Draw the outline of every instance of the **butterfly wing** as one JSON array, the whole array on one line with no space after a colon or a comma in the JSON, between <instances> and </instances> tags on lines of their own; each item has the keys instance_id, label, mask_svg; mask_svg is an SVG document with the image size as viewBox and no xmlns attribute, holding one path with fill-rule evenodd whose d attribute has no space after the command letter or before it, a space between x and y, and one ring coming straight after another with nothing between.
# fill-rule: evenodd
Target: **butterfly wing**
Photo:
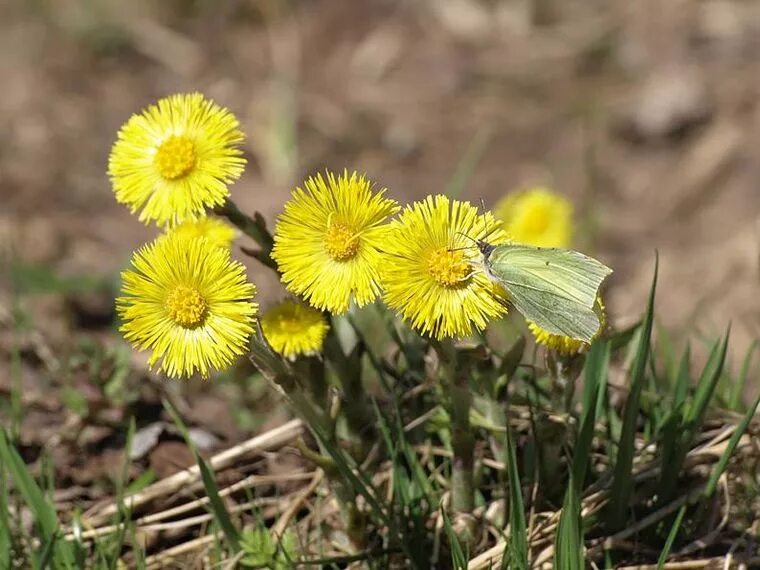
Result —
<instances>
[{"instance_id":1,"label":"butterfly wing","mask_svg":"<svg viewBox=\"0 0 760 570\"><path fill-rule=\"evenodd\" d=\"M573 250L554 248L544 248L515 244L497 245L485 263L489 273L501 283L507 291L513 304L524 317L548 332L590 342L597 333L600 326L599 319L593 309L601 282L613 271L596 260Z\"/></svg>"}]
</instances>

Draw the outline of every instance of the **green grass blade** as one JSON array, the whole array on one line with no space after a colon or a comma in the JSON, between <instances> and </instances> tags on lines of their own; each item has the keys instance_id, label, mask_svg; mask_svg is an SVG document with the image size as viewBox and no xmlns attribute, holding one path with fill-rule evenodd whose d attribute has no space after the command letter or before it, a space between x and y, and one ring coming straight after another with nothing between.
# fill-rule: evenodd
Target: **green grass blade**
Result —
<instances>
[{"instance_id":1,"label":"green grass blade","mask_svg":"<svg viewBox=\"0 0 760 570\"><path fill-rule=\"evenodd\" d=\"M452 564L452 568L455 570L466 570L468 565L468 559L469 557L465 552L456 533L453 528L448 514L442 508L441 512L444 522L444 526L451 550Z\"/></svg>"},{"instance_id":2,"label":"green grass blade","mask_svg":"<svg viewBox=\"0 0 760 570\"><path fill-rule=\"evenodd\" d=\"M581 515L580 492L587 472L598 410L603 403L606 394L608 370L610 354L610 344L606 342L596 342L588 354L585 371L585 382L583 398L583 415L573 458L570 476L563 503L555 544L555 568L569 570L582 570L585 566L583 555L583 532Z\"/></svg>"},{"instance_id":3,"label":"green grass blade","mask_svg":"<svg viewBox=\"0 0 760 570\"><path fill-rule=\"evenodd\" d=\"M658 559L657 570L661 570L663 569L671 550L673 544L682 523L683 518L687 508L688 504L684 504L680 509L670 530L668 536Z\"/></svg>"},{"instance_id":4,"label":"green grass blade","mask_svg":"<svg viewBox=\"0 0 760 570\"><path fill-rule=\"evenodd\" d=\"M46 545L53 543L53 568L75 568L74 554L70 543L60 540L56 540L59 530L59 526L54 507L47 501L42 490L29 472L15 448L10 445L4 430L0 429L0 461L5 464L8 471L13 477L15 486L32 512L39 539Z\"/></svg>"},{"instance_id":5,"label":"green grass blade","mask_svg":"<svg viewBox=\"0 0 760 570\"><path fill-rule=\"evenodd\" d=\"M730 334L730 326L724 338L719 350L713 350L709 359L705 366L701 375L691 404L685 414L685 421L690 428L693 435L701 426L707 407L711 400L724 368L725 361Z\"/></svg>"},{"instance_id":6,"label":"green grass blade","mask_svg":"<svg viewBox=\"0 0 760 570\"><path fill-rule=\"evenodd\" d=\"M506 436L507 466L510 502L509 507L510 535L508 543L508 554L509 566L511 570L524 570L528 568L528 555L527 526L525 516L525 511L514 443L510 430L508 428Z\"/></svg>"},{"instance_id":7,"label":"green grass blade","mask_svg":"<svg viewBox=\"0 0 760 570\"><path fill-rule=\"evenodd\" d=\"M732 388L729 400L729 407L733 410L739 410L742 399L743 390L745 385L753 356L760 342L760 340L755 339L751 344L745 355L739 375Z\"/></svg>"},{"instance_id":8,"label":"green grass blade","mask_svg":"<svg viewBox=\"0 0 760 570\"><path fill-rule=\"evenodd\" d=\"M4 468L4 462L0 461L0 568L11 568L11 553L12 539L10 519L8 488L7 484L8 480Z\"/></svg>"},{"instance_id":9,"label":"green grass blade","mask_svg":"<svg viewBox=\"0 0 760 570\"><path fill-rule=\"evenodd\" d=\"M760 403L760 396L758 396L752 405L747 411L733 433L725 450L718 462L713 468L710 478L704 492L705 497L711 496L715 490L718 481L725 469L731 456L736 448L742 435L743 435L754 416L757 408Z\"/></svg>"},{"instance_id":10,"label":"green grass blade","mask_svg":"<svg viewBox=\"0 0 760 570\"><path fill-rule=\"evenodd\" d=\"M614 468L611 495L615 500L610 505L607 512L608 520L612 528L618 529L624 525L629 505L632 486L632 470L636 432L636 425L639 415L641 394L649 359L651 336L654 313L654 304L659 262L656 255L654 274L646 311L643 319L640 337L632 369L630 391L623 410L623 421Z\"/></svg>"},{"instance_id":11,"label":"green grass blade","mask_svg":"<svg viewBox=\"0 0 760 570\"><path fill-rule=\"evenodd\" d=\"M54 535L48 538L38 553L34 564L37 569L43 570L52 566L55 562L53 557L55 553L54 549L58 539L58 535ZM77 567L82 567L84 566L78 563Z\"/></svg>"},{"instance_id":12,"label":"green grass blade","mask_svg":"<svg viewBox=\"0 0 760 570\"><path fill-rule=\"evenodd\" d=\"M451 199L460 198L467 184L488 147L493 134L492 126L488 125L478 129L468 145L451 178L446 188L446 193Z\"/></svg>"},{"instance_id":13,"label":"green grass blade","mask_svg":"<svg viewBox=\"0 0 760 570\"><path fill-rule=\"evenodd\" d=\"M722 342L716 342L713 346L699 379L694 396L689 406L682 413L683 403L675 406L671 416L663 427L663 449L662 462L669 467L662 470L660 490L660 503L664 504L672 499L676 489L679 475L684 461L696 434L699 432L707 407L711 400L722 373L726 356L729 333L727 333Z\"/></svg>"},{"instance_id":14,"label":"green grass blade","mask_svg":"<svg viewBox=\"0 0 760 570\"><path fill-rule=\"evenodd\" d=\"M554 568L561 570L584 570L585 566L583 551L583 542L581 512L581 506L575 482L571 475L568 484L559 521L555 542L555 559Z\"/></svg>"},{"instance_id":15,"label":"green grass blade","mask_svg":"<svg viewBox=\"0 0 760 570\"><path fill-rule=\"evenodd\" d=\"M588 354L586 363L583 402L583 415L577 443L575 447L572 465L573 477L580 491L584 483L589 460L598 410L601 406L606 393L608 370L610 355L610 346L608 342L602 341L593 344Z\"/></svg>"},{"instance_id":16,"label":"green grass blade","mask_svg":"<svg viewBox=\"0 0 760 570\"><path fill-rule=\"evenodd\" d=\"M690 355L691 355L690 345L687 345L679 364L673 389L673 400L668 414L659 429L662 465L673 465L678 463L678 454L688 452L683 450L681 439L683 435L683 417L689 381ZM678 479L680 469L662 469L660 477L660 504L665 504L670 500Z\"/></svg>"},{"instance_id":17,"label":"green grass blade","mask_svg":"<svg viewBox=\"0 0 760 570\"><path fill-rule=\"evenodd\" d=\"M222 500L213 473L200 455L179 415L170 403L165 400L164 406L181 432L188 446L192 452L199 467L202 481L205 491L209 499L209 505L214 518L235 552L240 551L240 534Z\"/></svg>"},{"instance_id":18,"label":"green grass blade","mask_svg":"<svg viewBox=\"0 0 760 570\"><path fill-rule=\"evenodd\" d=\"M116 518L116 524L120 525L118 530L113 538L107 544L109 551L106 553L104 565L109 570L117 570L120 555L126 536L128 523L131 513L124 502L125 484L127 480L131 454L136 426L134 417L130 417L126 437L124 452L124 463L119 477L116 482L116 488L115 499L118 506L118 512Z\"/></svg>"},{"instance_id":19,"label":"green grass blade","mask_svg":"<svg viewBox=\"0 0 760 570\"><path fill-rule=\"evenodd\" d=\"M687 392L688 392L691 354L691 349L690 344L687 344L681 359L679 365L674 388L673 407L679 407L685 403Z\"/></svg>"}]
</instances>

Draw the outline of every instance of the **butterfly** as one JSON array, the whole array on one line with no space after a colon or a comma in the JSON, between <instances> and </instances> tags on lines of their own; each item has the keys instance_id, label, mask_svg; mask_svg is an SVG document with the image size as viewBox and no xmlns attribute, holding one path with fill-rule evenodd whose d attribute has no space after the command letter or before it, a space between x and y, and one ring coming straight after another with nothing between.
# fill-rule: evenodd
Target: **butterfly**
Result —
<instances>
[{"instance_id":1,"label":"butterfly","mask_svg":"<svg viewBox=\"0 0 760 570\"><path fill-rule=\"evenodd\" d=\"M602 324L593 308L601 285L605 278L613 272L610 268L595 259L570 249L538 247L514 243L494 245L482 240L475 240L483 257L484 269L491 278L503 286L515 308L528 320L533 322L547 332L573 338L589 344L597 335Z\"/></svg>"}]
</instances>

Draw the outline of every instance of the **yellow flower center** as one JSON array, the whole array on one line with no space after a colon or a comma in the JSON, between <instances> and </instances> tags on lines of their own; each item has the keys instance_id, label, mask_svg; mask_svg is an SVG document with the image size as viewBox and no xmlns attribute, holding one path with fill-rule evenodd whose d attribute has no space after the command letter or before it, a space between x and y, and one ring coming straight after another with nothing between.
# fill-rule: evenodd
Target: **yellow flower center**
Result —
<instances>
[{"instance_id":1,"label":"yellow flower center","mask_svg":"<svg viewBox=\"0 0 760 570\"><path fill-rule=\"evenodd\" d=\"M173 289L167 297L165 303L169 313L170 318L176 323L184 328L191 329L196 328L204 322L207 314L208 308L207 302L196 289L182 285Z\"/></svg>"},{"instance_id":2,"label":"yellow flower center","mask_svg":"<svg viewBox=\"0 0 760 570\"><path fill-rule=\"evenodd\" d=\"M155 155L154 162L159 173L164 179L171 180L175 180L187 175L195 166L197 161L196 149L194 144L188 137L171 135L161 143Z\"/></svg>"},{"instance_id":3,"label":"yellow flower center","mask_svg":"<svg viewBox=\"0 0 760 570\"><path fill-rule=\"evenodd\" d=\"M277 322L277 328L282 332L292 334L301 332L304 323L294 314L290 313L290 314L279 315Z\"/></svg>"},{"instance_id":4,"label":"yellow flower center","mask_svg":"<svg viewBox=\"0 0 760 570\"><path fill-rule=\"evenodd\" d=\"M526 230L534 234L541 234L548 228L551 217L551 211L546 205L540 204L542 205L536 205L529 209L526 213L524 222Z\"/></svg>"},{"instance_id":5,"label":"yellow flower center","mask_svg":"<svg viewBox=\"0 0 760 570\"><path fill-rule=\"evenodd\" d=\"M460 285L467 279L471 272L471 268L462 251L451 251L446 248L439 248L431 254L428 260L428 269L429 273L437 283L445 287L452 288Z\"/></svg>"},{"instance_id":6,"label":"yellow flower center","mask_svg":"<svg viewBox=\"0 0 760 570\"><path fill-rule=\"evenodd\" d=\"M349 226L341 223L331 223L327 231L325 238L325 249L330 257L336 261L345 261L351 259L357 254L359 247L359 238Z\"/></svg>"}]
</instances>

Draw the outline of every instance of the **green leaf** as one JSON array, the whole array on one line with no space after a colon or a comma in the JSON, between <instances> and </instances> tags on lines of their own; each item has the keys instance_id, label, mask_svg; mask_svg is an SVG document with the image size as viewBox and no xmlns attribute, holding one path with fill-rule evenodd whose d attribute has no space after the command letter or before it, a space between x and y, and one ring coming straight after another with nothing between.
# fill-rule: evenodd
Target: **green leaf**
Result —
<instances>
[{"instance_id":1,"label":"green leaf","mask_svg":"<svg viewBox=\"0 0 760 570\"><path fill-rule=\"evenodd\" d=\"M296 536L289 530L285 532L279 541L275 541L266 528L245 529L241 535L241 548L244 554L240 561L241 567L266 568L270 570L289 570L293 568L292 555L296 549Z\"/></svg>"},{"instance_id":2,"label":"green leaf","mask_svg":"<svg viewBox=\"0 0 760 570\"><path fill-rule=\"evenodd\" d=\"M654 312L654 303L659 261L656 255L654 274L646 311L643 320L637 349L633 364L629 394L624 407L622 428L618 445L618 451L614 466L611 496L616 498L610 504L607 511L608 520L612 528L617 529L624 525L629 506L632 486L632 470L636 432L636 424L639 416L641 392L645 381L645 373L648 365Z\"/></svg>"}]
</instances>

